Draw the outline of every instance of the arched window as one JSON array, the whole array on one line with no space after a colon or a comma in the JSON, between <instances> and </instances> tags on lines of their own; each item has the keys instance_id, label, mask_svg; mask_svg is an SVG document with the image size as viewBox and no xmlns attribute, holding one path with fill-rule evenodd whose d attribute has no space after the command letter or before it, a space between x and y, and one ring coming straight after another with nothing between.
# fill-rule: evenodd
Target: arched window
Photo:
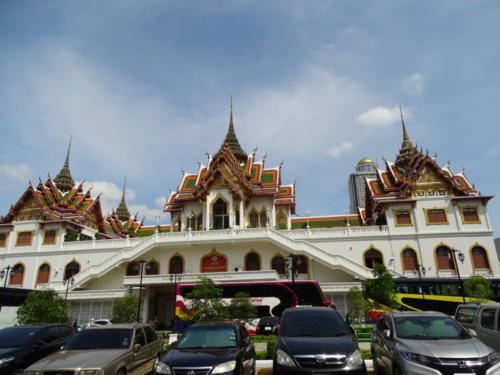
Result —
<instances>
[{"instance_id":1,"label":"arched window","mask_svg":"<svg viewBox=\"0 0 500 375\"><path fill-rule=\"evenodd\" d=\"M226 202L219 197L213 205L213 223L214 229L224 229L229 228L229 218L227 206Z\"/></svg>"},{"instance_id":2,"label":"arched window","mask_svg":"<svg viewBox=\"0 0 500 375\"><path fill-rule=\"evenodd\" d=\"M251 251L253 252L248 253L245 258L245 271L253 271L260 270L261 266L259 265L261 264L260 260L260 256L258 253Z\"/></svg>"},{"instance_id":3,"label":"arched window","mask_svg":"<svg viewBox=\"0 0 500 375\"><path fill-rule=\"evenodd\" d=\"M365 252L364 256L364 260L366 267L373 269L374 269L376 265L381 264L383 264L383 260L382 253L378 250L373 248Z\"/></svg>"},{"instance_id":4,"label":"arched window","mask_svg":"<svg viewBox=\"0 0 500 375\"><path fill-rule=\"evenodd\" d=\"M277 271L279 275L280 274L285 274L285 264L284 257L280 255L277 255L273 257L271 261L271 268Z\"/></svg>"},{"instance_id":5,"label":"arched window","mask_svg":"<svg viewBox=\"0 0 500 375\"><path fill-rule=\"evenodd\" d=\"M49 264L45 263L39 267L38 272L36 284L40 284L47 283L49 282L50 272L50 268Z\"/></svg>"},{"instance_id":6,"label":"arched window","mask_svg":"<svg viewBox=\"0 0 500 375\"><path fill-rule=\"evenodd\" d=\"M483 247L479 246L474 246L471 251L473 265L474 269L490 269L489 261L487 255L486 251Z\"/></svg>"},{"instance_id":7,"label":"arched window","mask_svg":"<svg viewBox=\"0 0 500 375\"><path fill-rule=\"evenodd\" d=\"M436 253L437 269L440 270L455 270L454 261L451 252L450 248L446 246L440 246L436 249Z\"/></svg>"},{"instance_id":8,"label":"arched window","mask_svg":"<svg viewBox=\"0 0 500 375\"><path fill-rule=\"evenodd\" d=\"M157 275L159 272L159 266L157 261L153 260L146 264L145 271L146 275Z\"/></svg>"},{"instance_id":9,"label":"arched window","mask_svg":"<svg viewBox=\"0 0 500 375\"><path fill-rule=\"evenodd\" d=\"M25 269L23 264L17 263L12 269L10 273L10 276L9 285L22 285L24 276L24 273Z\"/></svg>"},{"instance_id":10,"label":"arched window","mask_svg":"<svg viewBox=\"0 0 500 375\"><path fill-rule=\"evenodd\" d=\"M183 273L183 259L181 256L177 255L171 258L169 262L169 274L178 274Z\"/></svg>"},{"instance_id":11,"label":"arched window","mask_svg":"<svg viewBox=\"0 0 500 375\"><path fill-rule=\"evenodd\" d=\"M250 227L255 228L259 227L258 226L258 215L256 211L254 209L250 214Z\"/></svg>"},{"instance_id":12,"label":"arched window","mask_svg":"<svg viewBox=\"0 0 500 375\"><path fill-rule=\"evenodd\" d=\"M308 272L308 260L306 256L302 255L295 255L294 258L295 265L295 269L298 274L307 274Z\"/></svg>"},{"instance_id":13,"label":"arched window","mask_svg":"<svg viewBox=\"0 0 500 375\"><path fill-rule=\"evenodd\" d=\"M260 213L260 226L262 227L266 227L267 223L267 212L268 211L264 210Z\"/></svg>"},{"instance_id":14,"label":"arched window","mask_svg":"<svg viewBox=\"0 0 500 375\"><path fill-rule=\"evenodd\" d=\"M139 275L139 263L135 261L133 261L128 263L126 271L126 276L135 276Z\"/></svg>"},{"instance_id":15,"label":"arched window","mask_svg":"<svg viewBox=\"0 0 500 375\"><path fill-rule=\"evenodd\" d=\"M418 264L416 252L412 249L411 248L407 248L402 252L403 270L405 271L409 271L418 270Z\"/></svg>"},{"instance_id":16,"label":"arched window","mask_svg":"<svg viewBox=\"0 0 500 375\"><path fill-rule=\"evenodd\" d=\"M75 261L72 261L66 265L64 273L64 281L79 273L80 269L80 265Z\"/></svg>"}]
</instances>

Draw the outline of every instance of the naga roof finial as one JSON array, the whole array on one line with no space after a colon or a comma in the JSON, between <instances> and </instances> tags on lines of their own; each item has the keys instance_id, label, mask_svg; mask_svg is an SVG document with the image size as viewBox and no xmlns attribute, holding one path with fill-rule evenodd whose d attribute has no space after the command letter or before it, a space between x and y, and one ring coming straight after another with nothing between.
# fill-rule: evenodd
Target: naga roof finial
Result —
<instances>
[{"instance_id":1,"label":"naga roof finial","mask_svg":"<svg viewBox=\"0 0 500 375\"><path fill-rule=\"evenodd\" d=\"M130 214L127 207L125 199L126 185L126 177L125 175L124 180L122 195L121 200L117 208L116 213L118 217L121 221L125 221L130 219Z\"/></svg>"},{"instance_id":2,"label":"naga roof finial","mask_svg":"<svg viewBox=\"0 0 500 375\"><path fill-rule=\"evenodd\" d=\"M54 181L58 189L64 192L71 190L75 184L73 179L72 179L69 167L69 160L71 148L72 136L70 138L67 153L64 164L59 173L56 177Z\"/></svg>"}]
</instances>

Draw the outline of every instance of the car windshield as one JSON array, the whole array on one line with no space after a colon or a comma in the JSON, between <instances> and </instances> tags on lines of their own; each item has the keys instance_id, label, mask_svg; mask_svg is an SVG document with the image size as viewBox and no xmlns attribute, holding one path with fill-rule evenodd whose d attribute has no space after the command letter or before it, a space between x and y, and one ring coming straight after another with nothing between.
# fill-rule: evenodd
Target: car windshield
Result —
<instances>
[{"instance_id":1,"label":"car windshield","mask_svg":"<svg viewBox=\"0 0 500 375\"><path fill-rule=\"evenodd\" d=\"M297 337L302 336L325 337L330 337L348 335L349 333L346 324L339 315L333 311L314 311L310 312L307 312L307 315L300 313L288 313L283 317L280 331L280 335L285 336Z\"/></svg>"},{"instance_id":2,"label":"car windshield","mask_svg":"<svg viewBox=\"0 0 500 375\"><path fill-rule=\"evenodd\" d=\"M20 347L24 345L29 342L40 329L41 328L35 327L12 327L0 330L0 348L7 348Z\"/></svg>"},{"instance_id":3,"label":"car windshield","mask_svg":"<svg viewBox=\"0 0 500 375\"><path fill-rule=\"evenodd\" d=\"M71 340L64 346L64 350L75 350L98 349L126 349L130 347L131 340L133 329L122 328L124 329L88 329L81 331Z\"/></svg>"},{"instance_id":4,"label":"car windshield","mask_svg":"<svg viewBox=\"0 0 500 375\"><path fill-rule=\"evenodd\" d=\"M406 317L395 317L394 319L396 328L397 336L403 339L428 340L454 340L467 339L471 337L465 329L456 321L446 316L408 316Z\"/></svg>"},{"instance_id":5,"label":"car windshield","mask_svg":"<svg viewBox=\"0 0 500 375\"><path fill-rule=\"evenodd\" d=\"M234 327L230 326L199 326L195 327L191 327L186 331L176 347L177 349L210 348L236 347L236 331Z\"/></svg>"}]
</instances>

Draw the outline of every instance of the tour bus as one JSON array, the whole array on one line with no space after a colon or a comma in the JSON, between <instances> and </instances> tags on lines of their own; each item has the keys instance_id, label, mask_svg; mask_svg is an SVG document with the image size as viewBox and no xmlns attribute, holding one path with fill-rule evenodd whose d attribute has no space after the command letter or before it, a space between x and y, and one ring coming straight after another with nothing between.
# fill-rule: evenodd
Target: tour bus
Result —
<instances>
[{"instance_id":1,"label":"tour bus","mask_svg":"<svg viewBox=\"0 0 500 375\"><path fill-rule=\"evenodd\" d=\"M297 306L326 306L335 307L335 305L324 297L322 290L317 281L283 281L223 283L217 284L222 290L222 298L228 301L232 298L239 292L244 292L248 294L252 303L256 308L258 318L269 316L281 316L281 313L287 308ZM186 296L198 284L178 284L176 294L175 323L175 331L182 332L186 326L186 308L189 303ZM249 327L249 332L253 334L254 327Z\"/></svg>"},{"instance_id":2,"label":"tour bus","mask_svg":"<svg viewBox=\"0 0 500 375\"><path fill-rule=\"evenodd\" d=\"M461 290L461 281L456 278L425 278L421 279L415 278L395 278L397 291L396 296L396 300L401 305L400 309L409 310L426 310L439 311L452 316L459 304L479 301L475 298L467 297L462 297ZM500 302L500 278L488 278L491 282L492 294L490 300L482 302Z\"/></svg>"}]
</instances>

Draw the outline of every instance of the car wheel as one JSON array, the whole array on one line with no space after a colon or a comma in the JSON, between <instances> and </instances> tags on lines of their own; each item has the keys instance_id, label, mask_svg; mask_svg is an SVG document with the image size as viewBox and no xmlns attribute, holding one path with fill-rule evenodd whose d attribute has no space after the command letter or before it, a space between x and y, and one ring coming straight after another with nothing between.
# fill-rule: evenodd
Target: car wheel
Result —
<instances>
[{"instance_id":1,"label":"car wheel","mask_svg":"<svg viewBox=\"0 0 500 375\"><path fill-rule=\"evenodd\" d=\"M251 372L251 375L256 375L256 360L255 361L254 359L252 368Z\"/></svg>"},{"instance_id":2,"label":"car wheel","mask_svg":"<svg viewBox=\"0 0 500 375\"><path fill-rule=\"evenodd\" d=\"M117 375L126 375L126 371L124 369L120 369L116 374Z\"/></svg>"},{"instance_id":3,"label":"car wheel","mask_svg":"<svg viewBox=\"0 0 500 375\"><path fill-rule=\"evenodd\" d=\"M23 373L23 369L18 369L14 371L12 375L21 375Z\"/></svg>"},{"instance_id":4,"label":"car wheel","mask_svg":"<svg viewBox=\"0 0 500 375\"><path fill-rule=\"evenodd\" d=\"M378 366L376 359L376 357L372 350L372 361L373 371L374 375L381 375Z\"/></svg>"},{"instance_id":5,"label":"car wheel","mask_svg":"<svg viewBox=\"0 0 500 375\"><path fill-rule=\"evenodd\" d=\"M399 367L395 366L393 368L393 375L401 375L401 371L400 371Z\"/></svg>"}]
</instances>

